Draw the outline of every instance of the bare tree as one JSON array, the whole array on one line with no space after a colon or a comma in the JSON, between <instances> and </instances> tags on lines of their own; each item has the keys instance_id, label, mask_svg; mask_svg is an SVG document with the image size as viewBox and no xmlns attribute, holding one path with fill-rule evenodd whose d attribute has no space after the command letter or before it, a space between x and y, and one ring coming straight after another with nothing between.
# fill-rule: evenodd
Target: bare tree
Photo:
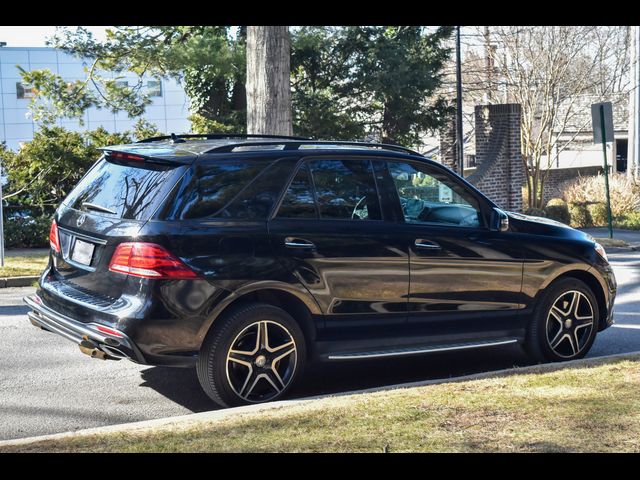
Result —
<instances>
[{"instance_id":1,"label":"bare tree","mask_svg":"<svg viewBox=\"0 0 640 480\"><path fill-rule=\"evenodd\" d=\"M247 63L246 89L247 93L247 133L258 134L292 135L291 95L290 88L290 43L289 30L287 26L248 26L246 51Z\"/></svg>"},{"instance_id":2,"label":"bare tree","mask_svg":"<svg viewBox=\"0 0 640 480\"><path fill-rule=\"evenodd\" d=\"M590 104L598 101L611 100L618 109L624 103L628 65L626 50L628 46L628 31L623 27L567 26L521 27L495 27L492 32L504 54L494 60L498 73L504 80L504 90L507 100L522 104L521 143L527 182L528 206L542 208L544 186L553 163L565 149L571 146L580 135L591 129Z\"/></svg>"},{"instance_id":3,"label":"bare tree","mask_svg":"<svg viewBox=\"0 0 640 480\"><path fill-rule=\"evenodd\" d=\"M543 207L543 191L550 169L564 150L576 145L576 141L591 130L590 103L610 100L619 116L625 116L630 83L628 78L629 64L629 31L627 27L610 26L493 26L467 28L465 39L469 48L463 66L465 101L482 102L520 103L522 108L521 139L524 167L526 172L528 207Z\"/></svg>"}]
</instances>

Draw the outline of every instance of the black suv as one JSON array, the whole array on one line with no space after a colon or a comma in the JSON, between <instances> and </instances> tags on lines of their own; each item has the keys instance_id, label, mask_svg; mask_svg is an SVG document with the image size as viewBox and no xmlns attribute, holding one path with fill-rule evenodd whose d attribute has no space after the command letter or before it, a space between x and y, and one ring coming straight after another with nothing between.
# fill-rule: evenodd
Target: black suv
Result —
<instances>
[{"instance_id":1,"label":"black suv","mask_svg":"<svg viewBox=\"0 0 640 480\"><path fill-rule=\"evenodd\" d=\"M550 220L501 211L477 189L445 167L413 151L390 145L242 135L172 135L108 148L59 207L52 223L50 260L35 295L25 299L32 324L76 342L84 353L99 359L129 359L142 364L195 367L204 392L222 406L269 401L282 396L301 375L309 360L336 362L478 348L521 343L537 361L558 361L580 358L590 349L597 333L611 325L616 282L602 247L586 234Z\"/></svg>"}]
</instances>

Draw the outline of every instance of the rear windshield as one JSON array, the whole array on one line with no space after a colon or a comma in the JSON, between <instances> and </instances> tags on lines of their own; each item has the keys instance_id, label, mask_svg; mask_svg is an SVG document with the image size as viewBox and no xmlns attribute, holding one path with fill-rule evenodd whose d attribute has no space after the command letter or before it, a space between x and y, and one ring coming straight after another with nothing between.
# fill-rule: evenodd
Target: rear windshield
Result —
<instances>
[{"instance_id":1,"label":"rear windshield","mask_svg":"<svg viewBox=\"0 0 640 480\"><path fill-rule=\"evenodd\" d=\"M103 157L77 185L68 196L64 203L74 209L90 211L94 213L116 216L123 219L134 220L147 220L166 198L169 192L186 169L184 166L158 165L143 163L133 165L121 163Z\"/></svg>"}]
</instances>

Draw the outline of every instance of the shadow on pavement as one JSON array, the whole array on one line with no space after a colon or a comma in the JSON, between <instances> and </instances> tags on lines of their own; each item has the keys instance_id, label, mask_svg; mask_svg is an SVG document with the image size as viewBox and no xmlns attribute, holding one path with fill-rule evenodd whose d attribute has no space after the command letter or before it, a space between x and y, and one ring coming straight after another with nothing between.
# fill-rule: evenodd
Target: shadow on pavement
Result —
<instances>
[{"instance_id":1,"label":"shadow on pavement","mask_svg":"<svg viewBox=\"0 0 640 480\"><path fill-rule=\"evenodd\" d=\"M26 315L30 308L26 305L6 305L4 306L0 306L0 316L15 316Z\"/></svg>"},{"instance_id":2,"label":"shadow on pavement","mask_svg":"<svg viewBox=\"0 0 640 480\"><path fill-rule=\"evenodd\" d=\"M187 368L151 367L141 372L143 382L140 386L151 388L167 398L195 413L205 411L217 409L215 405L201 389L197 377L195 369Z\"/></svg>"},{"instance_id":3,"label":"shadow on pavement","mask_svg":"<svg viewBox=\"0 0 640 480\"><path fill-rule=\"evenodd\" d=\"M303 379L288 395L289 399L328 394L333 394L356 390L380 387L402 383L447 378L532 364L518 346L505 347L465 352L441 353L395 359L387 359L315 364L309 366ZM153 389L162 395L195 413L219 408L200 390L195 369L152 367L142 371L143 386Z\"/></svg>"}]
</instances>

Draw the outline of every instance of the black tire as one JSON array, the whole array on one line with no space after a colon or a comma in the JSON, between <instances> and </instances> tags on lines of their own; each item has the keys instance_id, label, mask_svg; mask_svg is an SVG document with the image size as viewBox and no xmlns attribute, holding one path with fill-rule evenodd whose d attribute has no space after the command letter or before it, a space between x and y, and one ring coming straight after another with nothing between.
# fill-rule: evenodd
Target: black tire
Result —
<instances>
[{"instance_id":1,"label":"black tire","mask_svg":"<svg viewBox=\"0 0 640 480\"><path fill-rule=\"evenodd\" d=\"M540 362L555 362L572 360L583 358L589 351L595 339L597 332L599 313L597 301L593 292L584 282L574 278L565 278L553 283L544 291L535 309L528 328L524 346L526 351L533 360ZM574 294L578 300L578 312L571 312ZM587 317L590 308L593 320L589 328ZM551 310L554 305L565 308L564 312L558 309ZM569 312L566 316L562 316L565 312ZM563 306L569 303L568 308Z\"/></svg>"},{"instance_id":2,"label":"black tire","mask_svg":"<svg viewBox=\"0 0 640 480\"><path fill-rule=\"evenodd\" d=\"M284 310L268 304L252 303L235 308L216 321L201 347L197 365L197 375L204 392L216 403L224 407L266 402L280 399L286 394L302 375L306 361L306 346L303 332L295 320ZM287 345L289 336L293 344L294 352L279 360L277 358L287 353L292 347ZM265 328L267 332L267 346L259 346L255 343L264 337ZM276 348L285 347L278 351L269 351L275 341ZM256 349L255 354L247 355L249 346ZM242 355L230 352L232 347ZM228 355L233 356L235 360L228 359ZM252 386L248 395L245 391Z\"/></svg>"}]
</instances>

